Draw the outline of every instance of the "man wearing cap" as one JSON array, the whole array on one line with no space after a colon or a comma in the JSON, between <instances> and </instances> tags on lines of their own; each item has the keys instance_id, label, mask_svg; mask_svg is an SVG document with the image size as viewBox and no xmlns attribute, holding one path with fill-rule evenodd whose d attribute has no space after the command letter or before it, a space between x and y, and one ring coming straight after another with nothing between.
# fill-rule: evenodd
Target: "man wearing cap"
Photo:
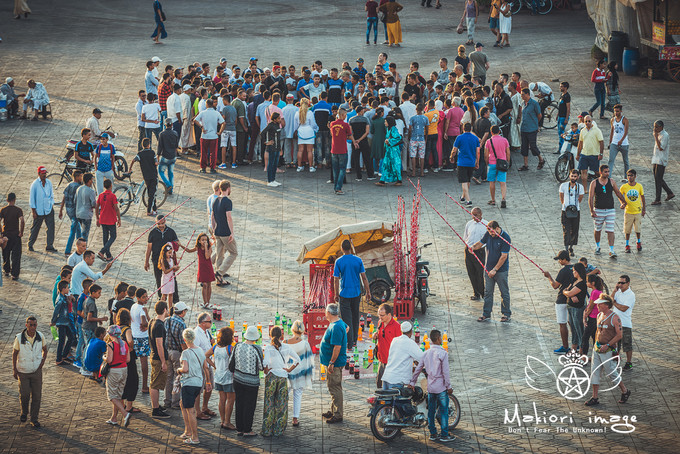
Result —
<instances>
[{"instance_id":1,"label":"man wearing cap","mask_svg":"<svg viewBox=\"0 0 680 454\"><path fill-rule=\"evenodd\" d=\"M558 294L555 307L556 311L556 319L559 326L560 334L562 342L562 346L554 350L554 354L566 354L569 350L569 340L567 323L568 321L567 297L562 293L574 282L573 268L570 262L570 256L568 251L563 250L554 258L562 267L554 280L548 271L544 271L544 275L550 282L553 289L558 289Z\"/></svg>"},{"instance_id":2,"label":"man wearing cap","mask_svg":"<svg viewBox=\"0 0 680 454\"><path fill-rule=\"evenodd\" d=\"M18 99L25 96L25 94L16 94L14 87L15 83L12 77L7 77L4 84L0 85L0 91L6 98L7 104L8 118L16 117L18 113Z\"/></svg>"},{"instance_id":3,"label":"man wearing cap","mask_svg":"<svg viewBox=\"0 0 680 454\"><path fill-rule=\"evenodd\" d=\"M472 72L472 76L479 78L482 85L484 85L486 78L486 72L489 68L489 64L488 59L486 55L482 50L484 46L482 43L478 42L475 46L475 51L471 52L469 56L470 61L473 65Z\"/></svg>"},{"instance_id":4,"label":"man wearing cap","mask_svg":"<svg viewBox=\"0 0 680 454\"><path fill-rule=\"evenodd\" d=\"M193 145L191 130L191 99L190 95L192 91L191 85L187 84L183 86L183 92L180 96L181 118L182 124L179 145L181 148L184 155L188 154L188 148Z\"/></svg>"},{"instance_id":5,"label":"man wearing cap","mask_svg":"<svg viewBox=\"0 0 680 454\"><path fill-rule=\"evenodd\" d=\"M285 79L281 74L281 65L274 65L272 68L272 73L264 80L264 84L268 91L273 92L278 89L282 97L285 97L288 91L286 86Z\"/></svg>"},{"instance_id":6,"label":"man wearing cap","mask_svg":"<svg viewBox=\"0 0 680 454\"><path fill-rule=\"evenodd\" d=\"M329 323L319 347L320 355L319 360L321 365L327 367L327 384L329 392L331 396L331 410L322 414L328 424L338 423L343 421L343 404L342 371L347 361L348 332L348 325L339 317L340 311L338 304L332 303L327 305L326 309L325 316Z\"/></svg>"},{"instance_id":7,"label":"man wearing cap","mask_svg":"<svg viewBox=\"0 0 680 454\"><path fill-rule=\"evenodd\" d=\"M395 389L401 389L405 385L409 383L412 375L413 365L414 361L420 362L424 354L416 343L411 339L412 331L412 324L407 321L400 324L401 332L401 336L395 338L392 342L389 349L389 359L382 377L383 385L383 390Z\"/></svg>"},{"instance_id":8,"label":"man wearing cap","mask_svg":"<svg viewBox=\"0 0 680 454\"><path fill-rule=\"evenodd\" d=\"M162 60L157 56L153 56L151 60L153 62L152 73L156 80L160 82L159 70L158 69L159 65Z\"/></svg>"},{"instance_id":9,"label":"man wearing cap","mask_svg":"<svg viewBox=\"0 0 680 454\"><path fill-rule=\"evenodd\" d=\"M30 192L30 205L32 212L33 221L30 236L28 242L28 249L32 252L34 251L33 247L43 222L44 221L47 227L47 240L46 251L51 252L57 252L53 245L55 229L54 220L54 212L53 208L54 202L54 195L52 182L46 178L47 174L47 170L45 166L39 166L37 170L38 172L38 178L31 183Z\"/></svg>"},{"instance_id":10,"label":"man wearing cap","mask_svg":"<svg viewBox=\"0 0 680 454\"><path fill-rule=\"evenodd\" d=\"M168 351L167 362L168 362L167 373L167 378L164 397L164 408L168 409L173 408L179 408L180 393L173 393L173 388L176 370L181 367L180 358L181 352L187 348L182 333L187 327L185 321L185 317L188 311L188 307L183 301L178 301L174 306L174 311L172 316L164 320L165 329L167 334L165 341L165 345Z\"/></svg>"},{"instance_id":11,"label":"man wearing cap","mask_svg":"<svg viewBox=\"0 0 680 454\"><path fill-rule=\"evenodd\" d=\"M151 60L146 62L146 66L147 70L145 76L145 86L146 92L150 94L150 93L157 94L158 92L159 81L153 72L157 65Z\"/></svg>"},{"instance_id":12,"label":"man wearing cap","mask_svg":"<svg viewBox=\"0 0 680 454\"><path fill-rule=\"evenodd\" d=\"M216 173L216 167L218 144L219 137L224 129L224 117L214 109L213 103L213 99L206 100L206 109L198 114L194 119L194 124L200 127L202 131L200 141L201 157L200 161L201 173L205 173L208 166L210 167L210 173Z\"/></svg>"},{"instance_id":13,"label":"man wearing cap","mask_svg":"<svg viewBox=\"0 0 680 454\"><path fill-rule=\"evenodd\" d=\"M356 61L357 65L353 70L353 71L359 78L361 82L365 82L365 77L367 73L366 67L365 69L364 66L364 59L359 57Z\"/></svg>"},{"instance_id":14,"label":"man wearing cap","mask_svg":"<svg viewBox=\"0 0 680 454\"><path fill-rule=\"evenodd\" d=\"M148 272L150 267L149 260L151 257L155 277L156 285L158 289L158 296L161 297L160 288L162 272L156 265L159 261L160 254L164 245L170 242L178 242L177 236L174 230L166 225L166 218L162 215L157 215L156 220L156 227L152 229L148 236L145 257L144 270ZM173 301L179 301L178 286L177 281L175 284L175 292L173 296Z\"/></svg>"}]
</instances>

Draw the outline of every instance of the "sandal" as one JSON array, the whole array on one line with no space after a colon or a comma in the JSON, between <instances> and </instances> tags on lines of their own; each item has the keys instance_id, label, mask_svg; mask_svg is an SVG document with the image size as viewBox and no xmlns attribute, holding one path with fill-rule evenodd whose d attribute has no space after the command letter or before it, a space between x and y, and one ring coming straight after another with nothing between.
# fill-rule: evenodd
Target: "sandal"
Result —
<instances>
[{"instance_id":1,"label":"sandal","mask_svg":"<svg viewBox=\"0 0 680 454\"><path fill-rule=\"evenodd\" d=\"M106 424L113 425L111 426L115 426L119 425L118 422L114 421L110 419L106 421Z\"/></svg>"},{"instance_id":2,"label":"sandal","mask_svg":"<svg viewBox=\"0 0 680 454\"><path fill-rule=\"evenodd\" d=\"M537 169L539 170L543 168L545 164L545 160L543 160L539 162Z\"/></svg>"},{"instance_id":3,"label":"sandal","mask_svg":"<svg viewBox=\"0 0 680 454\"><path fill-rule=\"evenodd\" d=\"M502 316L500 320L500 322L510 322L510 317L508 316Z\"/></svg>"},{"instance_id":4,"label":"sandal","mask_svg":"<svg viewBox=\"0 0 680 454\"><path fill-rule=\"evenodd\" d=\"M487 202L488 205L495 206L496 204L494 200L491 200Z\"/></svg>"},{"instance_id":5,"label":"sandal","mask_svg":"<svg viewBox=\"0 0 680 454\"><path fill-rule=\"evenodd\" d=\"M220 427L226 430L236 430L236 427L234 425L230 424L224 425L226 424L221 424Z\"/></svg>"},{"instance_id":6,"label":"sandal","mask_svg":"<svg viewBox=\"0 0 680 454\"><path fill-rule=\"evenodd\" d=\"M208 310L211 310L220 309L220 307L216 305L209 303L205 304L203 304L202 303L201 308ZM215 416L214 412L213 414L212 412L211 416ZM208 414L210 414L209 412Z\"/></svg>"},{"instance_id":7,"label":"sandal","mask_svg":"<svg viewBox=\"0 0 680 454\"><path fill-rule=\"evenodd\" d=\"M209 410L204 410L203 409L202 414L207 415L211 417L217 416L216 415L216 413L208 409Z\"/></svg>"},{"instance_id":8,"label":"sandal","mask_svg":"<svg viewBox=\"0 0 680 454\"><path fill-rule=\"evenodd\" d=\"M298 427L299 425L299 420L296 419L298 418L294 418L292 424L293 427Z\"/></svg>"},{"instance_id":9,"label":"sandal","mask_svg":"<svg viewBox=\"0 0 680 454\"><path fill-rule=\"evenodd\" d=\"M180 436L179 434L179 438L184 439L185 439L189 438L189 435L188 435L184 433L183 432Z\"/></svg>"},{"instance_id":10,"label":"sandal","mask_svg":"<svg viewBox=\"0 0 680 454\"><path fill-rule=\"evenodd\" d=\"M597 398L592 397L592 398L585 402L585 405L588 406L594 406L599 405L599 399Z\"/></svg>"},{"instance_id":11,"label":"sandal","mask_svg":"<svg viewBox=\"0 0 680 454\"><path fill-rule=\"evenodd\" d=\"M631 393L632 392L628 389L626 392L621 394L621 399L617 402L620 403L626 403Z\"/></svg>"},{"instance_id":12,"label":"sandal","mask_svg":"<svg viewBox=\"0 0 680 454\"><path fill-rule=\"evenodd\" d=\"M244 433L243 436L249 437L253 437L258 435L258 434L254 432L250 432L248 433Z\"/></svg>"},{"instance_id":13,"label":"sandal","mask_svg":"<svg viewBox=\"0 0 680 454\"><path fill-rule=\"evenodd\" d=\"M519 168L518 167L518 171L528 171L529 169L529 167L527 166L523 166Z\"/></svg>"},{"instance_id":14,"label":"sandal","mask_svg":"<svg viewBox=\"0 0 680 454\"><path fill-rule=\"evenodd\" d=\"M484 322L490 319L490 317L482 316L477 319L478 322Z\"/></svg>"},{"instance_id":15,"label":"sandal","mask_svg":"<svg viewBox=\"0 0 680 454\"><path fill-rule=\"evenodd\" d=\"M197 413L196 419L199 420L210 420L211 418L211 417L202 413L198 414Z\"/></svg>"},{"instance_id":16,"label":"sandal","mask_svg":"<svg viewBox=\"0 0 680 454\"><path fill-rule=\"evenodd\" d=\"M126 410L130 413L141 413L141 410L137 408L133 407L129 410Z\"/></svg>"},{"instance_id":17,"label":"sandal","mask_svg":"<svg viewBox=\"0 0 680 454\"><path fill-rule=\"evenodd\" d=\"M190 438L185 438L183 441L183 443L193 445L197 445L201 442L198 441L195 441Z\"/></svg>"}]
</instances>

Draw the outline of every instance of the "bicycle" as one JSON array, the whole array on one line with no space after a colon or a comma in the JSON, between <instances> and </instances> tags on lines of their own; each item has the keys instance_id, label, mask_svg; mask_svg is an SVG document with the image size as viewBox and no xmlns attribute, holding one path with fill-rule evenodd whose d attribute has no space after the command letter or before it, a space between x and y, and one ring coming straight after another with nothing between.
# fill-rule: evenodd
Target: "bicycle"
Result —
<instances>
[{"instance_id":1,"label":"bicycle","mask_svg":"<svg viewBox=\"0 0 680 454\"><path fill-rule=\"evenodd\" d=\"M65 180L67 184L73 182L73 172L77 169L75 161L70 161L66 158L57 158L56 161L61 164L65 164L61 173L57 173L55 172L47 175L47 178L52 182L55 196L64 192L62 191L57 191ZM88 165L83 169L83 172L91 172L93 168L93 165ZM62 202L55 199L55 206Z\"/></svg>"},{"instance_id":2,"label":"bicycle","mask_svg":"<svg viewBox=\"0 0 680 454\"><path fill-rule=\"evenodd\" d=\"M556 101L552 101L546 107L543 112L543 121L542 128L547 129L553 129L557 127L559 110L558 109L558 104Z\"/></svg>"},{"instance_id":3,"label":"bicycle","mask_svg":"<svg viewBox=\"0 0 680 454\"><path fill-rule=\"evenodd\" d=\"M523 6L528 9L532 11L532 0L511 0L510 2L512 15L517 14ZM553 6L552 0L535 0L537 4L537 10L539 14L543 15L547 14L552 10Z\"/></svg>"},{"instance_id":4,"label":"bicycle","mask_svg":"<svg viewBox=\"0 0 680 454\"><path fill-rule=\"evenodd\" d=\"M131 173L124 173L122 177L128 179L129 185L120 185L115 188L113 192L118 201L121 216L125 214L129 209L132 203L139 203L141 193L141 199L145 207L149 207L148 192L145 183L137 183L131 180ZM169 195L169 191L167 187L163 182L159 181L156 193L154 198L155 200L156 208L160 208L164 203Z\"/></svg>"}]
</instances>

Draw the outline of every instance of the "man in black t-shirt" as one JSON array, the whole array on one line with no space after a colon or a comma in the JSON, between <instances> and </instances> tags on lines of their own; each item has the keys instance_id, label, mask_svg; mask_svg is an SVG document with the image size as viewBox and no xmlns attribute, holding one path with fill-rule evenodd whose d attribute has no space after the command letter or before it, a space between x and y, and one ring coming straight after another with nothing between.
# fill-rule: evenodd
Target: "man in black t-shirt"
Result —
<instances>
[{"instance_id":1,"label":"man in black t-shirt","mask_svg":"<svg viewBox=\"0 0 680 454\"><path fill-rule=\"evenodd\" d=\"M155 306L156 317L151 323L149 329L149 343L152 351L151 366L151 372L149 390L152 406L152 417L166 419L170 417L159 405L159 390L165 389L167 377L168 367L167 359L169 354L165 345L167 336L164 321L168 315L168 310L167 303L163 301L158 301Z\"/></svg>"},{"instance_id":2,"label":"man in black t-shirt","mask_svg":"<svg viewBox=\"0 0 680 454\"><path fill-rule=\"evenodd\" d=\"M362 181L362 172L360 163L360 159L363 155L363 160L369 180L375 180L374 173L373 160L370 156L370 146L367 139L370 129L370 123L368 118L364 116L366 110L363 106L359 105L355 107L356 115L349 120L349 124L352 131L352 135L355 141L358 145L352 154L352 160L351 167L356 169L357 175L357 181Z\"/></svg>"},{"instance_id":3,"label":"man in black t-shirt","mask_svg":"<svg viewBox=\"0 0 680 454\"><path fill-rule=\"evenodd\" d=\"M89 141L92 135L91 129L86 128L81 129L81 140L75 146L75 152L76 168L80 170L87 170L88 167L92 165L93 154L94 152L94 147Z\"/></svg>"},{"instance_id":4,"label":"man in black t-shirt","mask_svg":"<svg viewBox=\"0 0 680 454\"><path fill-rule=\"evenodd\" d=\"M219 286L231 284L222 277L229 277L227 272L234 262L238 254L236 242L233 233L232 207L232 203L228 196L232 193L230 183L227 179L220 182L220 196L213 203L211 223L213 229L216 247L216 257L214 262L215 274ZM225 259L225 252L230 253Z\"/></svg>"},{"instance_id":5,"label":"man in black t-shirt","mask_svg":"<svg viewBox=\"0 0 680 454\"><path fill-rule=\"evenodd\" d=\"M569 83L565 81L560 83L560 89L561 95L558 104L558 118L557 122L559 142L559 147L555 154L559 154L563 144L564 139L562 137L570 116L571 104L571 97L568 91L569 87Z\"/></svg>"},{"instance_id":6,"label":"man in black t-shirt","mask_svg":"<svg viewBox=\"0 0 680 454\"><path fill-rule=\"evenodd\" d=\"M144 267L145 271L149 271L149 259L151 259L155 277L156 285L158 289L158 296L161 296L160 290L161 282L162 272L158 267L159 258L163 246L169 242L177 242L178 238L174 230L166 225L166 218L162 215L157 215L156 227L149 233ZM175 281L175 289L173 301L179 301L178 288L178 283Z\"/></svg>"},{"instance_id":7,"label":"man in black t-shirt","mask_svg":"<svg viewBox=\"0 0 680 454\"><path fill-rule=\"evenodd\" d=\"M559 325L562 346L553 352L557 354L564 354L569 351L568 336L568 327L567 329L568 318L567 299L562 292L574 282L573 270L570 261L570 255L568 251L563 250L554 258L562 267L555 280L553 279L548 271L544 271L544 276L548 278L553 288L558 290L558 294L556 302L556 318Z\"/></svg>"},{"instance_id":8,"label":"man in black t-shirt","mask_svg":"<svg viewBox=\"0 0 680 454\"><path fill-rule=\"evenodd\" d=\"M143 149L135 156L130 166L130 174L135 162L139 162L143 177L147 190L149 203L147 205L147 216L152 216L156 215L156 205L155 198L158 182L158 171L157 173L158 161L156 155L153 150L150 149L151 143L151 138L146 138L142 140L142 145Z\"/></svg>"},{"instance_id":9,"label":"man in black t-shirt","mask_svg":"<svg viewBox=\"0 0 680 454\"><path fill-rule=\"evenodd\" d=\"M409 94L409 99L413 104L417 104L421 102L422 92L421 87L418 82L418 77L415 73L410 73L407 78L408 82L403 91Z\"/></svg>"}]
</instances>

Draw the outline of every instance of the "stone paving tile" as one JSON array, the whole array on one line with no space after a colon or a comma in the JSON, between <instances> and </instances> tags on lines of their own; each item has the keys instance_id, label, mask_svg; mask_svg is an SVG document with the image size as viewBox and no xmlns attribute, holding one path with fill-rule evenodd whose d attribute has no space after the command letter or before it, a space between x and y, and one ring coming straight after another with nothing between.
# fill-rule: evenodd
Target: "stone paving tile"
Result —
<instances>
[{"instance_id":1,"label":"stone paving tile","mask_svg":"<svg viewBox=\"0 0 680 454\"><path fill-rule=\"evenodd\" d=\"M675 452L678 441L678 390L679 337L674 311L680 277L676 202L650 208L643 222L644 253L620 256L616 261L593 256L592 224L586 215L581 220L581 242L575 251L599 265L610 287L619 274L630 274L638 300L635 311L634 370L623 377L633 393L627 405L617 404L618 391L602 393L602 404L592 415L636 415L639 420L633 434L509 433L502 416L517 403L523 416L533 412L532 403L547 414L573 414L577 427L588 427L589 410L579 401L566 401L555 392L542 393L525 386L524 371L526 355L536 356L558 371L561 367L549 351L560 342L554 321L554 294L536 268L514 251L509 255L513 323L499 324L496 305L491 323L476 323L483 304L468 300L470 290L459 241L442 220L423 202L420 241L434 243L422 255L430 261L432 296L427 316L417 316L425 330L434 325L448 330L452 380L463 414L454 432L459 440L449 445L429 442L426 429L406 430L390 445L374 440L368 426L366 398L374 388L371 379L345 381L346 417L344 424L329 428L320 418L330 403L324 382L305 392L300 428L289 427L280 439L244 439L220 430L218 421L200 422L201 452L463 452L467 453L546 452ZM136 142L133 107L147 57L158 54L165 62L179 67L196 60L214 63L222 55L241 65L254 53L263 67L275 59L299 67L321 56L326 65L363 56L369 64L383 47L363 47L363 10L347 0L332 3L304 1L285 6L259 0L211 5L212 15L198 14L195 5L167 2L170 38L162 47L140 39L153 28L149 5L129 1L114 5L96 1L83 8L34 0L31 19L5 23L0 73L14 77L19 87L31 76L45 83L53 101L53 122L0 122L0 192L16 191L20 207L28 206L28 182L35 178L35 165L44 164L53 172L66 140L76 136L95 105L105 110L103 122L121 133L115 144L131 158ZM232 269L231 287L214 291L214 301L224 306L223 319L266 324L277 312L300 319L301 277L309 272L294 261L304 242L338 225L372 219L395 220L396 195L403 195L410 207L413 188L378 188L349 176L345 197L335 197L326 183L327 170L315 175L287 172L277 177L285 186L275 191L265 187L262 170L256 166L225 173L233 183L234 217L239 256ZM0 415L0 452L57 452L188 452L176 436L184 427L178 412L169 420L152 420L148 395L138 395L137 404L143 410L126 430L103 425L110 409L103 389L69 369L53 366L54 342L45 369L40 432L18 422L16 383L7 373L0 380L0 394L9 409ZM545 17L515 16L511 49L485 48L491 62L490 75L518 70L531 81L569 80L574 113L592 105L590 50L594 28L584 12L565 13L556 11ZM541 133L538 142L549 163L543 171L517 172L515 165L509 174L509 210L486 208L487 186L471 187L472 200L483 206L486 219L497 219L511 235L516 246L548 271L558 271L550 258L562 247L556 182L553 178L555 130ZM680 124L673 108L680 103L677 84L621 76L622 98L630 122L631 164L652 199L650 122L663 118L672 139L680 136ZM6 282L0 294L0 357L9 361L12 341L28 313L39 315L43 333L52 308L47 302L63 256L24 252L21 280ZM441 54L452 60L460 38L452 32L462 2L435 11L418 9L415 1L402 14L405 41L403 48L386 50L403 75L410 61L419 60L423 74L435 68ZM168 220L183 241L204 229L206 190L215 177L197 174L196 158L179 160L175 173L176 191L161 209L165 213L194 196ZM468 216L444 195L459 196L459 187L453 174L429 175L422 180L425 195L461 234ZM121 256L103 282L106 294L120 279L153 290L153 277L139 266L146 247L142 238ZM113 252L119 251L150 225L139 205L127 212ZM180 297L196 306L195 264L179 277ZM679 187L678 161L673 153L666 175L671 187ZM69 225L57 221L56 245L62 251ZM617 250L622 250L622 216L616 216ZM481 41L491 42L485 23L477 28ZM90 244L101 245L101 233L93 228ZM253 426L258 430L262 419L261 398ZM39 252L44 245L44 233L35 245ZM204 30L219 23L225 31ZM270 13L264 23L259 18L263 10ZM614 175L623 176L619 160ZM555 430L558 424L538 425ZM8 17L9 5L0 9ZM184 265L195 259L186 255Z\"/></svg>"}]
</instances>

